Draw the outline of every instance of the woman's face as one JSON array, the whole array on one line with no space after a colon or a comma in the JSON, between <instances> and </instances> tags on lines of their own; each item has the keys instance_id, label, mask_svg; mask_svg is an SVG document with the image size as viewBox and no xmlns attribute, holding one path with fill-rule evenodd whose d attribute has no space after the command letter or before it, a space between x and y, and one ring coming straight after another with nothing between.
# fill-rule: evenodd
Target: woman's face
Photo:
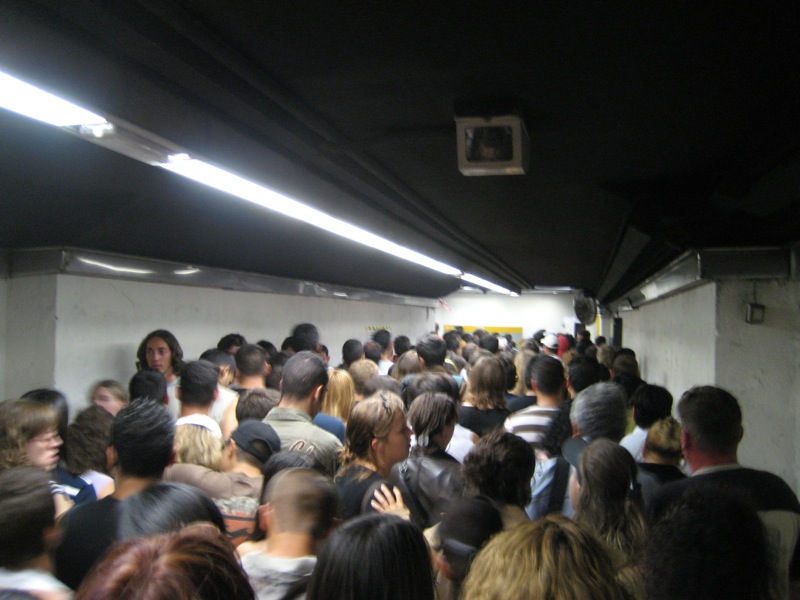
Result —
<instances>
[{"instance_id":1,"label":"woman's face","mask_svg":"<svg viewBox=\"0 0 800 600\"><path fill-rule=\"evenodd\" d=\"M166 342L161 337L154 337L147 342L146 347L146 356L147 366L162 373L169 383L172 372L172 353Z\"/></svg>"},{"instance_id":2,"label":"woman's face","mask_svg":"<svg viewBox=\"0 0 800 600\"><path fill-rule=\"evenodd\" d=\"M405 417L401 412L397 412L394 416L390 430L385 438L378 440L377 448L379 461L378 467L382 470L390 470L393 465L406 459L409 453L411 436L411 429L406 425Z\"/></svg>"},{"instance_id":3,"label":"woman's face","mask_svg":"<svg viewBox=\"0 0 800 600\"><path fill-rule=\"evenodd\" d=\"M91 398L92 403L102 408L114 416L126 405L123 401L114 395L108 388L102 387L98 387L95 391Z\"/></svg>"},{"instance_id":4,"label":"woman's face","mask_svg":"<svg viewBox=\"0 0 800 600\"><path fill-rule=\"evenodd\" d=\"M56 429L49 429L40 433L26 443L25 450L28 460L32 465L48 471L55 469L59 459L59 448L64 444Z\"/></svg>"}]
</instances>

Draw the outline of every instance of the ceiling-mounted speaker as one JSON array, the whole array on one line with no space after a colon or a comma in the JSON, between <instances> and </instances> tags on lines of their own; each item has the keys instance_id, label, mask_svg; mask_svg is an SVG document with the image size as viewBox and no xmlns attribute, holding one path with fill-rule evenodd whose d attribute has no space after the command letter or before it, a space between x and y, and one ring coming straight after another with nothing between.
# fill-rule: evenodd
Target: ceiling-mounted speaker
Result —
<instances>
[{"instance_id":1,"label":"ceiling-mounted speaker","mask_svg":"<svg viewBox=\"0 0 800 600\"><path fill-rule=\"evenodd\" d=\"M468 176L507 175L524 175L528 169L530 149L530 142L523 122L520 116L511 114L487 117L456 117L458 164L461 173Z\"/></svg>"}]
</instances>

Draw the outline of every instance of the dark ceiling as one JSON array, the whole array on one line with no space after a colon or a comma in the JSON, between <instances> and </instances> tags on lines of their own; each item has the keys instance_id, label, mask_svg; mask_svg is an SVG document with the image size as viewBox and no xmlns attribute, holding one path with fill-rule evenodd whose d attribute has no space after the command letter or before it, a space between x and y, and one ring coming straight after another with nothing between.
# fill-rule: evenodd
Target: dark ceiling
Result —
<instances>
[{"instance_id":1,"label":"dark ceiling","mask_svg":"<svg viewBox=\"0 0 800 600\"><path fill-rule=\"evenodd\" d=\"M0 3L0 68L151 132L196 154L402 244L507 287L572 286L612 300L690 248L787 245L800 239L800 3L622 2L322 2L111 0L29 0ZM247 204L10 113L0 112L0 247L73 246L420 296L439 297L457 288L459 281L403 262ZM507 105L520 108L531 140L531 165L526 176L465 177L457 169L454 111L465 104Z\"/></svg>"}]
</instances>

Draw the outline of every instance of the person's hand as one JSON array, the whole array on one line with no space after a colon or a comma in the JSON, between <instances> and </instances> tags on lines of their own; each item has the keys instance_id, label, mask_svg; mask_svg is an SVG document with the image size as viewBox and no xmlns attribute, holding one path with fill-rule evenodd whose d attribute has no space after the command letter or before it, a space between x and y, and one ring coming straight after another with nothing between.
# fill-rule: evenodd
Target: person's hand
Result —
<instances>
[{"instance_id":1,"label":"person's hand","mask_svg":"<svg viewBox=\"0 0 800 600\"><path fill-rule=\"evenodd\" d=\"M375 490L371 505L374 510L379 513L385 513L397 515L407 519L409 518L409 512L404 503L401 491L396 487L391 488L384 483L379 488Z\"/></svg>"}]
</instances>

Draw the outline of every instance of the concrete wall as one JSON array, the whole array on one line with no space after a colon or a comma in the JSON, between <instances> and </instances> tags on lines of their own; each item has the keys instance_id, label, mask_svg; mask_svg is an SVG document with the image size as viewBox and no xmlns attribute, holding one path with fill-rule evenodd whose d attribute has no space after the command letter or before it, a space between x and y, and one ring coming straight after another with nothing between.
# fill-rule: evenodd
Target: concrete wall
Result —
<instances>
[{"instance_id":1,"label":"concrete wall","mask_svg":"<svg viewBox=\"0 0 800 600\"><path fill-rule=\"evenodd\" d=\"M797 493L800 489L800 415L800 282L759 281L756 285L757 301L766 306L766 322L760 325L746 324L745 319L747 303L753 301L754 282L750 281L722 281L703 285L623 314L624 344L636 350L645 380L666 386L677 399L691 385L712 384L726 388L738 398L742 407L745 435L740 448L740 463L773 472L783 477Z\"/></svg>"},{"instance_id":2,"label":"concrete wall","mask_svg":"<svg viewBox=\"0 0 800 600\"><path fill-rule=\"evenodd\" d=\"M56 276L23 277L7 280L6 327L4 341L6 358L5 362L4 397L15 397L33 388L51 385L55 371L56 303Z\"/></svg>"},{"instance_id":3,"label":"concrete wall","mask_svg":"<svg viewBox=\"0 0 800 600\"><path fill-rule=\"evenodd\" d=\"M70 275L21 277L8 280L9 289L7 351L6 396L18 395L33 387L54 386L66 393L74 408L84 407L90 385L98 379L112 378L126 383L135 370L135 351L142 338L154 328L170 329L180 341L186 358L195 358L206 349L214 346L225 333L238 332L253 342L266 338L279 346L297 322L314 322L320 329L322 340L329 348L333 365L340 363L342 343L349 338L368 339L371 327L388 326L394 335L405 334L414 338L432 329L434 322L434 309L342 300L289 296L100 279ZM32 370L33 357L44 355L43 368Z\"/></svg>"},{"instance_id":4,"label":"concrete wall","mask_svg":"<svg viewBox=\"0 0 800 600\"><path fill-rule=\"evenodd\" d=\"M717 304L716 383L732 392L742 404L745 435L740 448L740 459L743 464L761 467L781 475L796 491L800 486L800 444L796 443L800 418L800 386L797 381L800 370L800 282L772 281L723 281L718 283ZM764 324L748 324L745 320L747 304L753 301L754 289L758 303L766 306Z\"/></svg>"},{"instance_id":5,"label":"concrete wall","mask_svg":"<svg viewBox=\"0 0 800 600\"><path fill-rule=\"evenodd\" d=\"M445 302L449 309L441 308L436 309L436 320L441 326L454 325L495 327L523 327L523 337L530 337L539 329L570 333L573 331L574 313L572 306L572 296L568 294L507 296L492 294L461 293L457 292L445 298ZM598 334L593 325L590 329L593 337Z\"/></svg>"},{"instance_id":6,"label":"concrete wall","mask_svg":"<svg viewBox=\"0 0 800 600\"><path fill-rule=\"evenodd\" d=\"M623 312L623 345L635 349L643 377L646 381L667 387L676 399L691 385L712 383L715 379L716 303L716 284L707 283L683 293L651 303L631 312Z\"/></svg>"}]
</instances>

